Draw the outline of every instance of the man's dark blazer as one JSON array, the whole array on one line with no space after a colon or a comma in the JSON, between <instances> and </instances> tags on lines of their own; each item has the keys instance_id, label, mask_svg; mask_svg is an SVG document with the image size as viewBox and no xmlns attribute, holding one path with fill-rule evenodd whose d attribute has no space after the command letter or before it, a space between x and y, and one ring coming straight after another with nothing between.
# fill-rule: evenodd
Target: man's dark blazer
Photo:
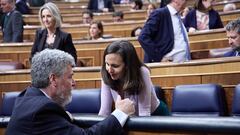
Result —
<instances>
[{"instance_id":1,"label":"man's dark blazer","mask_svg":"<svg viewBox=\"0 0 240 135\"><path fill-rule=\"evenodd\" d=\"M223 25L220 17L217 11L216 11L212 9L210 9L208 15L209 13L209 29L212 29L223 28ZM196 9L194 9L190 11L186 16L184 20L184 24L187 30L188 31L190 27L192 27L196 29L197 29L197 22L196 13Z\"/></svg>"},{"instance_id":2,"label":"man's dark blazer","mask_svg":"<svg viewBox=\"0 0 240 135\"><path fill-rule=\"evenodd\" d=\"M72 41L72 39L71 34L61 31L60 28L57 28L55 34L56 35L55 40L53 44L53 46L56 50L57 49L67 52L73 56L75 60L76 63L77 61L77 57L76 50ZM35 36L35 40L31 51L31 56L30 61L36 52L39 52L45 49L45 45L48 32L47 33L47 29L42 29L44 30L38 29L36 32Z\"/></svg>"},{"instance_id":3,"label":"man's dark blazer","mask_svg":"<svg viewBox=\"0 0 240 135\"><path fill-rule=\"evenodd\" d=\"M165 7L156 9L151 14L149 18L145 24L138 38L138 40L143 48L145 53L144 57L144 61L145 63L156 62L160 62L163 57L164 56L172 50L174 45L174 34L170 12L167 7Z\"/></svg>"},{"instance_id":4,"label":"man's dark blazer","mask_svg":"<svg viewBox=\"0 0 240 135\"><path fill-rule=\"evenodd\" d=\"M28 5L27 6L27 1L25 0L19 0L15 5L17 10L23 14L29 14L30 13L30 9Z\"/></svg>"},{"instance_id":5,"label":"man's dark blazer","mask_svg":"<svg viewBox=\"0 0 240 135\"><path fill-rule=\"evenodd\" d=\"M3 34L3 42L23 42L23 20L22 15L19 11L15 10L13 10L13 12L12 10L8 16L8 21L4 21L6 19L5 17L3 21L4 22L6 22L6 24L3 23L2 26Z\"/></svg>"},{"instance_id":6,"label":"man's dark blazer","mask_svg":"<svg viewBox=\"0 0 240 135\"><path fill-rule=\"evenodd\" d=\"M93 12L102 12L102 10L99 10L98 7L98 0L89 0L88 7L88 9L92 11ZM104 2L104 8L108 8L109 12L113 12L114 10L113 3L112 5L112 0L103 0Z\"/></svg>"},{"instance_id":7,"label":"man's dark blazer","mask_svg":"<svg viewBox=\"0 0 240 135\"><path fill-rule=\"evenodd\" d=\"M11 118L6 130L6 135L119 135L123 133L123 129L117 119L112 115L111 115L101 122L87 129L81 128L73 123L68 115L63 108L44 95L38 88L30 87L24 91L17 97Z\"/></svg>"},{"instance_id":8,"label":"man's dark blazer","mask_svg":"<svg viewBox=\"0 0 240 135\"><path fill-rule=\"evenodd\" d=\"M228 52L224 54L224 57L232 57L236 56L237 52L232 50L233 51Z\"/></svg>"}]
</instances>

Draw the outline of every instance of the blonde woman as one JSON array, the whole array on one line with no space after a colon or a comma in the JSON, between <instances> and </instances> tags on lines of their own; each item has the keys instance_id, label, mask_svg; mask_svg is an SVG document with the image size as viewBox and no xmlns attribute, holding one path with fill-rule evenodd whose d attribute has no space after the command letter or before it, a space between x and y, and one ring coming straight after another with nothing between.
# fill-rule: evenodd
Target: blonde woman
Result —
<instances>
[{"instance_id":1,"label":"blonde woman","mask_svg":"<svg viewBox=\"0 0 240 135\"><path fill-rule=\"evenodd\" d=\"M33 57L36 52L39 52L47 48L54 49L54 48L57 49L64 51L70 54L74 57L76 63L77 59L77 57L76 50L72 41L72 39L71 34L68 33L61 30L62 19L61 16L60 12L57 6L53 3L49 2L42 6L39 11L39 18L42 28L37 30L35 36L35 40L32 49L31 53L31 57L30 60Z\"/></svg>"}]
</instances>

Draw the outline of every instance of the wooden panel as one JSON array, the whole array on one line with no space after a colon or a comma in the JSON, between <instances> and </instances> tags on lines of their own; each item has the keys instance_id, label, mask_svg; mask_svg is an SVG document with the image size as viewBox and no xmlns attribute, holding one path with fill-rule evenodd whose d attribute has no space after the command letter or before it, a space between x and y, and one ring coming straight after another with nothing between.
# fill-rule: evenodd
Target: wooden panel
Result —
<instances>
[{"instance_id":1,"label":"wooden panel","mask_svg":"<svg viewBox=\"0 0 240 135\"><path fill-rule=\"evenodd\" d=\"M202 83L216 83L222 85L235 85L240 83L240 70L239 72L227 73L218 74L208 75L203 75L202 78Z\"/></svg>"},{"instance_id":2,"label":"wooden panel","mask_svg":"<svg viewBox=\"0 0 240 135\"><path fill-rule=\"evenodd\" d=\"M202 40L194 41L190 41L190 48L192 52L192 50L196 50L211 49L222 48L229 47L228 41L227 38L223 37L225 38L216 39Z\"/></svg>"},{"instance_id":3,"label":"wooden panel","mask_svg":"<svg viewBox=\"0 0 240 135\"><path fill-rule=\"evenodd\" d=\"M115 37L129 37L132 29L138 26L143 26L145 21L144 20L144 19L140 21L127 22L121 23L106 23L104 24L105 34L109 34ZM196 34L189 34L189 37L190 41L194 41L210 39L216 39L223 38L226 36L224 28L223 30L211 30L208 32L204 31L195 33ZM64 25L62 29L72 34L73 40L80 39L87 36L88 30L88 26L86 25ZM35 33L36 28L38 28L41 26L25 26L24 29L24 40L27 41L33 41ZM227 13L221 13L221 18L223 15L223 22L225 18L227 21L235 19L238 17L240 10L236 10L238 11L235 11ZM129 14L129 16L137 16L134 14ZM203 34L207 34L207 36L205 35ZM142 14L139 15L143 16Z\"/></svg>"},{"instance_id":4,"label":"wooden panel","mask_svg":"<svg viewBox=\"0 0 240 135\"><path fill-rule=\"evenodd\" d=\"M31 82L29 81L25 81L19 82L21 81L16 81L10 82L11 81L7 82L0 82L0 90L6 92L10 91L8 92L15 91L21 91L28 87L29 85L30 87Z\"/></svg>"},{"instance_id":5,"label":"wooden panel","mask_svg":"<svg viewBox=\"0 0 240 135\"><path fill-rule=\"evenodd\" d=\"M96 86L96 81L94 80L87 80L83 81L79 80L75 80L76 82L76 87L77 89L88 88L99 88L97 87Z\"/></svg>"},{"instance_id":6,"label":"wooden panel","mask_svg":"<svg viewBox=\"0 0 240 135\"><path fill-rule=\"evenodd\" d=\"M10 62L13 61L19 61L18 56L18 54L16 53L12 54L8 54L7 52L7 54L3 53L0 53L0 61Z\"/></svg>"},{"instance_id":7,"label":"wooden panel","mask_svg":"<svg viewBox=\"0 0 240 135\"><path fill-rule=\"evenodd\" d=\"M220 1L222 2L218 2L214 5L213 6L214 9L221 12L221 10L222 12L224 7L227 3L231 3L228 1ZM235 4L237 9L240 9L240 1L238 0L230 0L232 1L230 2Z\"/></svg>"}]
</instances>

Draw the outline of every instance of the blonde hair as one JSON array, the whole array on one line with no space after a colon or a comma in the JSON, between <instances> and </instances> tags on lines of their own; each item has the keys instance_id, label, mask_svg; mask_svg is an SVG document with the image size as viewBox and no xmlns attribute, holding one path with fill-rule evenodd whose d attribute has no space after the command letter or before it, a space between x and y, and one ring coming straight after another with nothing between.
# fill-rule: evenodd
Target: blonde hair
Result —
<instances>
[{"instance_id":1,"label":"blonde hair","mask_svg":"<svg viewBox=\"0 0 240 135\"><path fill-rule=\"evenodd\" d=\"M42 12L44 9L48 9L50 13L51 13L55 20L55 28L61 27L62 23L62 18L60 12L60 11L57 6L53 3L51 2L49 2L45 4L40 8L39 13L39 18L42 28L46 28L45 27L42 20Z\"/></svg>"}]
</instances>

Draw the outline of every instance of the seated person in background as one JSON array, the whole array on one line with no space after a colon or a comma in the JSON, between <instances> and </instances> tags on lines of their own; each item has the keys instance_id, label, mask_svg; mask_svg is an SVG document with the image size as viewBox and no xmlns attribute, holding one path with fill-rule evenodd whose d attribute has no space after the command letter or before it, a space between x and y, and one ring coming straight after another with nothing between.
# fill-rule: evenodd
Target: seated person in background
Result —
<instances>
[{"instance_id":1,"label":"seated person in background","mask_svg":"<svg viewBox=\"0 0 240 135\"><path fill-rule=\"evenodd\" d=\"M49 2L40 8L39 12L39 16L42 28L37 30L36 29L35 40L32 47L30 61L36 52L39 52L45 49L45 48L49 48L53 49L53 48L62 50L63 51L67 52L73 56L75 60L75 62L77 61L77 57L76 50L72 41L72 38L70 33L65 32L61 30L62 20L60 12L58 8L54 3Z\"/></svg>"},{"instance_id":2,"label":"seated person in background","mask_svg":"<svg viewBox=\"0 0 240 135\"><path fill-rule=\"evenodd\" d=\"M157 8L157 5L154 3L149 3L146 10L147 10L147 15L146 19L148 19L148 18L153 11Z\"/></svg>"},{"instance_id":3,"label":"seated person in background","mask_svg":"<svg viewBox=\"0 0 240 135\"><path fill-rule=\"evenodd\" d=\"M90 24L89 31L89 40L96 40L103 39L103 35L104 31L103 26L101 21L94 21Z\"/></svg>"},{"instance_id":4,"label":"seated person in background","mask_svg":"<svg viewBox=\"0 0 240 135\"><path fill-rule=\"evenodd\" d=\"M121 2L121 0L113 0L113 3L116 4L120 4Z\"/></svg>"},{"instance_id":5,"label":"seated person in background","mask_svg":"<svg viewBox=\"0 0 240 135\"><path fill-rule=\"evenodd\" d=\"M144 62L146 63L159 62L183 62L191 60L190 50L189 45L189 41L187 36L187 32L178 14L185 6L186 2L185 0L171 0L169 4L163 8L159 8L153 11L145 23L142 30L140 36L139 34L138 40L141 46L144 50Z\"/></svg>"},{"instance_id":6,"label":"seated person in background","mask_svg":"<svg viewBox=\"0 0 240 135\"><path fill-rule=\"evenodd\" d=\"M90 10L86 10L82 12L82 23L85 24L90 24L93 20L93 14Z\"/></svg>"},{"instance_id":7,"label":"seated person in background","mask_svg":"<svg viewBox=\"0 0 240 135\"><path fill-rule=\"evenodd\" d=\"M130 2L130 0L113 0L113 3L116 4L126 4Z\"/></svg>"},{"instance_id":8,"label":"seated person in background","mask_svg":"<svg viewBox=\"0 0 240 135\"><path fill-rule=\"evenodd\" d=\"M233 3L229 3L225 5L223 9L223 12L227 12L232 11L237 9L235 4Z\"/></svg>"},{"instance_id":9,"label":"seated person in background","mask_svg":"<svg viewBox=\"0 0 240 135\"><path fill-rule=\"evenodd\" d=\"M226 29L227 37L229 42L229 46L233 49L231 51L224 54L225 57L240 56L240 17L239 19L232 21L227 24L225 28Z\"/></svg>"},{"instance_id":10,"label":"seated person in background","mask_svg":"<svg viewBox=\"0 0 240 135\"><path fill-rule=\"evenodd\" d=\"M44 5L45 4L45 0L28 0L29 5L33 7L40 7Z\"/></svg>"},{"instance_id":11,"label":"seated person in background","mask_svg":"<svg viewBox=\"0 0 240 135\"><path fill-rule=\"evenodd\" d=\"M123 22L124 20L124 15L122 11L117 11L115 12L114 12L112 16L113 18L113 22Z\"/></svg>"},{"instance_id":12,"label":"seated person in background","mask_svg":"<svg viewBox=\"0 0 240 135\"><path fill-rule=\"evenodd\" d=\"M130 1L131 7L131 11L140 10L142 9L143 4L142 0L132 0Z\"/></svg>"},{"instance_id":13,"label":"seated person in background","mask_svg":"<svg viewBox=\"0 0 240 135\"><path fill-rule=\"evenodd\" d=\"M172 1L170 0L161 0L160 4L160 8L164 7Z\"/></svg>"},{"instance_id":14,"label":"seated person in background","mask_svg":"<svg viewBox=\"0 0 240 135\"><path fill-rule=\"evenodd\" d=\"M71 114L65 111L64 108L67 104L71 102L72 98L71 91L75 86L75 82L73 78L73 72L72 67L75 65L74 58L69 54L60 50L54 49L46 49L35 55L32 60L31 73L31 80L32 78L31 86L27 88L16 98L16 103L13 109L13 112L9 123L6 130L6 135L75 135L123 135L123 129L122 127L127 119L128 116L134 113L134 107L133 102L128 99L121 100L119 96L115 105L116 109L111 115L104 120L89 128L82 128L77 125L74 119ZM83 102L78 104L84 104Z\"/></svg>"},{"instance_id":15,"label":"seated person in background","mask_svg":"<svg viewBox=\"0 0 240 135\"><path fill-rule=\"evenodd\" d=\"M23 18L21 13L15 9L15 0L1 0L1 8L3 13L4 13L3 21L1 28L2 26L3 38L3 42L23 42Z\"/></svg>"},{"instance_id":16,"label":"seated person in background","mask_svg":"<svg viewBox=\"0 0 240 135\"><path fill-rule=\"evenodd\" d=\"M184 20L186 16L190 11L191 9L192 11L192 7L188 6L186 7L181 11L180 12L182 21L183 20Z\"/></svg>"},{"instance_id":17,"label":"seated person in background","mask_svg":"<svg viewBox=\"0 0 240 135\"><path fill-rule=\"evenodd\" d=\"M93 12L114 12L114 8L112 2L112 0L89 0L88 7L87 9L91 10Z\"/></svg>"},{"instance_id":18,"label":"seated person in background","mask_svg":"<svg viewBox=\"0 0 240 135\"><path fill-rule=\"evenodd\" d=\"M142 27L139 26L135 28L131 31L131 37L138 37L140 35L142 28Z\"/></svg>"},{"instance_id":19,"label":"seated person in background","mask_svg":"<svg viewBox=\"0 0 240 135\"><path fill-rule=\"evenodd\" d=\"M157 98L150 76L150 72L148 67L140 61L138 57L135 49L133 45L128 41L120 40L121 41L116 41L112 43L105 49L103 59L103 64L101 70L102 79L101 86L101 105L99 115L106 116L111 114L112 108L112 103L117 101L117 97L119 96L123 99L128 98L134 102L136 112L135 113L136 116L140 116L163 115L169 115L169 112L165 103Z\"/></svg>"},{"instance_id":20,"label":"seated person in background","mask_svg":"<svg viewBox=\"0 0 240 135\"><path fill-rule=\"evenodd\" d=\"M16 0L16 4L15 5L17 10L23 14L29 14L30 13L30 9L27 4L27 1L25 0Z\"/></svg>"},{"instance_id":21,"label":"seated person in background","mask_svg":"<svg viewBox=\"0 0 240 135\"><path fill-rule=\"evenodd\" d=\"M188 31L190 32L194 32L200 30L207 30L212 29L223 28L223 25L220 17L217 11L215 11L212 7L213 2L214 4L214 0L196 0L196 2L194 6L194 9L189 12L186 16L184 20L184 24Z\"/></svg>"},{"instance_id":22,"label":"seated person in background","mask_svg":"<svg viewBox=\"0 0 240 135\"><path fill-rule=\"evenodd\" d=\"M4 23L4 19L5 15L2 10L2 8L0 8L0 26L3 26Z\"/></svg>"}]
</instances>

